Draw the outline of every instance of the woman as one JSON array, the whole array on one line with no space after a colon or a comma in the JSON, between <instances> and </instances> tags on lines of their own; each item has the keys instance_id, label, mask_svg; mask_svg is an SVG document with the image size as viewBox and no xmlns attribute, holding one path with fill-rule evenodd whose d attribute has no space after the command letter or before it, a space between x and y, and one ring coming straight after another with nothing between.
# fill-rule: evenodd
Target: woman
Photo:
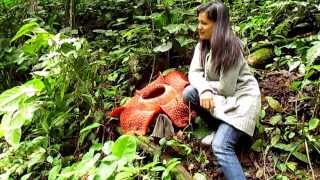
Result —
<instances>
[{"instance_id":1,"label":"woman","mask_svg":"<svg viewBox=\"0 0 320 180\"><path fill-rule=\"evenodd\" d=\"M249 68L243 56L243 50L241 42L235 35L230 26L228 10L222 2L211 2L209 3L200 5L197 9L198 20L199 42L195 48L194 55L190 67L188 77L191 85L185 88L183 93L184 101L193 105L208 110L213 118L220 120L212 142L213 152L227 180L246 179L243 172L241 165L235 153L235 147L240 137L247 136L253 136L256 121L260 111L260 92L257 81L251 73Z\"/></svg>"}]
</instances>

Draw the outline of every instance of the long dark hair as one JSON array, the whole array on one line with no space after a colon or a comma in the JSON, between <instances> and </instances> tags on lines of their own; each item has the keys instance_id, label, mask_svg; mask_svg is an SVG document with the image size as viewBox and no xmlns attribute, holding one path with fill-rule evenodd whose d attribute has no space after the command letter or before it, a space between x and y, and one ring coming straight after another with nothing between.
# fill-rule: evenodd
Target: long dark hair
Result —
<instances>
[{"instance_id":1,"label":"long dark hair","mask_svg":"<svg viewBox=\"0 0 320 180\"><path fill-rule=\"evenodd\" d=\"M220 72L220 70L226 71L228 70L239 61L240 56L242 56L243 50L242 44L240 40L234 33L231 28L229 17L229 11L227 7L221 2L208 2L210 3L203 4L197 7L197 17L202 12L207 12L208 19L212 20L215 24L214 32L213 30L210 41L206 40L200 40L201 52L201 62L204 66L205 60L206 52L210 47L212 51L211 57L212 55L212 61L214 61L214 70L218 75Z\"/></svg>"}]
</instances>

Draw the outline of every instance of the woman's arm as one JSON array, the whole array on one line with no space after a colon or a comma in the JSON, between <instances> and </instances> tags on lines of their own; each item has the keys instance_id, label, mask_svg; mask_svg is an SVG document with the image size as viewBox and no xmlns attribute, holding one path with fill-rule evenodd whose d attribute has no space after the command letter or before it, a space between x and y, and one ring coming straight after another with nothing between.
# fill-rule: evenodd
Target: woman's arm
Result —
<instances>
[{"instance_id":1,"label":"woman's arm","mask_svg":"<svg viewBox=\"0 0 320 180\"><path fill-rule=\"evenodd\" d=\"M200 95L204 93L206 91L211 91L212 93L216 93L216 92L210 85L209 81L206 80L204 76L205 69L202 65L200 61L201 52L200 47L200 43L198 43L195 48L194 53L189 70L188 77L191 85L196 88L199 94Z\"/></svg>"}]
</instances>

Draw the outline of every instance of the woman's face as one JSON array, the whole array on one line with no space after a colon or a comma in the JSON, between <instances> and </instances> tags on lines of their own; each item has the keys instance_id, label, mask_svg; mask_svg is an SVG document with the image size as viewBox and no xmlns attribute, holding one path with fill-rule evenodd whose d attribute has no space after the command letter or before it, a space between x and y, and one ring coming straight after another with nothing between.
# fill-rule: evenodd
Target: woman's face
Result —
<instances>
[{"instance_id":1,"label":"woman's face","mask_svg":"<svg viewBox=\"0 0 320 180\"><path fill-rule=\"evenodd\" d=\"M200 40L210 40L215 24L213 21L208 18L207 13L206 11L203 11L199 13L198 18L198 26L199 36Z\"/></svg>"}]
</instances>

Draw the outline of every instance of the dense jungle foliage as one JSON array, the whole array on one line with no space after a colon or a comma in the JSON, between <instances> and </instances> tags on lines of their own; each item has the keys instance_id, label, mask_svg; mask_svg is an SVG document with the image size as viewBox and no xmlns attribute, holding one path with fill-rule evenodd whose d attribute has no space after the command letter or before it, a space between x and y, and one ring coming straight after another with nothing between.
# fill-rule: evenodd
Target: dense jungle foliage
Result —
<instances>
[{"instance_id":1,"label":"dense jungle foliage","mask_svg":"<svg viewBox=\"0 0 320 180\"><path fill-rule=\"evenodd\" d=\"M120 134L117 119L109 117L108 113L112 108L124 103L139 89L167 69L174 68L187 72L197 38L197 23L195 9L202 1L196 0L24 0L0 0L0 179L177 179L218 179L222 177L209 148L201 146L198 140L210 131L205 123L198 117L188 128L178 131L174 139L161 139L158 145L149 137L139 137ZM245 143L250 145L239 150L239 155L248 179L320 179L320 78L320 4L318 0L224 0L225 4L230 8L233 28L246 47L246 57L260 85L263 105L253 140Z\"/></svg>"}]
</instances>

